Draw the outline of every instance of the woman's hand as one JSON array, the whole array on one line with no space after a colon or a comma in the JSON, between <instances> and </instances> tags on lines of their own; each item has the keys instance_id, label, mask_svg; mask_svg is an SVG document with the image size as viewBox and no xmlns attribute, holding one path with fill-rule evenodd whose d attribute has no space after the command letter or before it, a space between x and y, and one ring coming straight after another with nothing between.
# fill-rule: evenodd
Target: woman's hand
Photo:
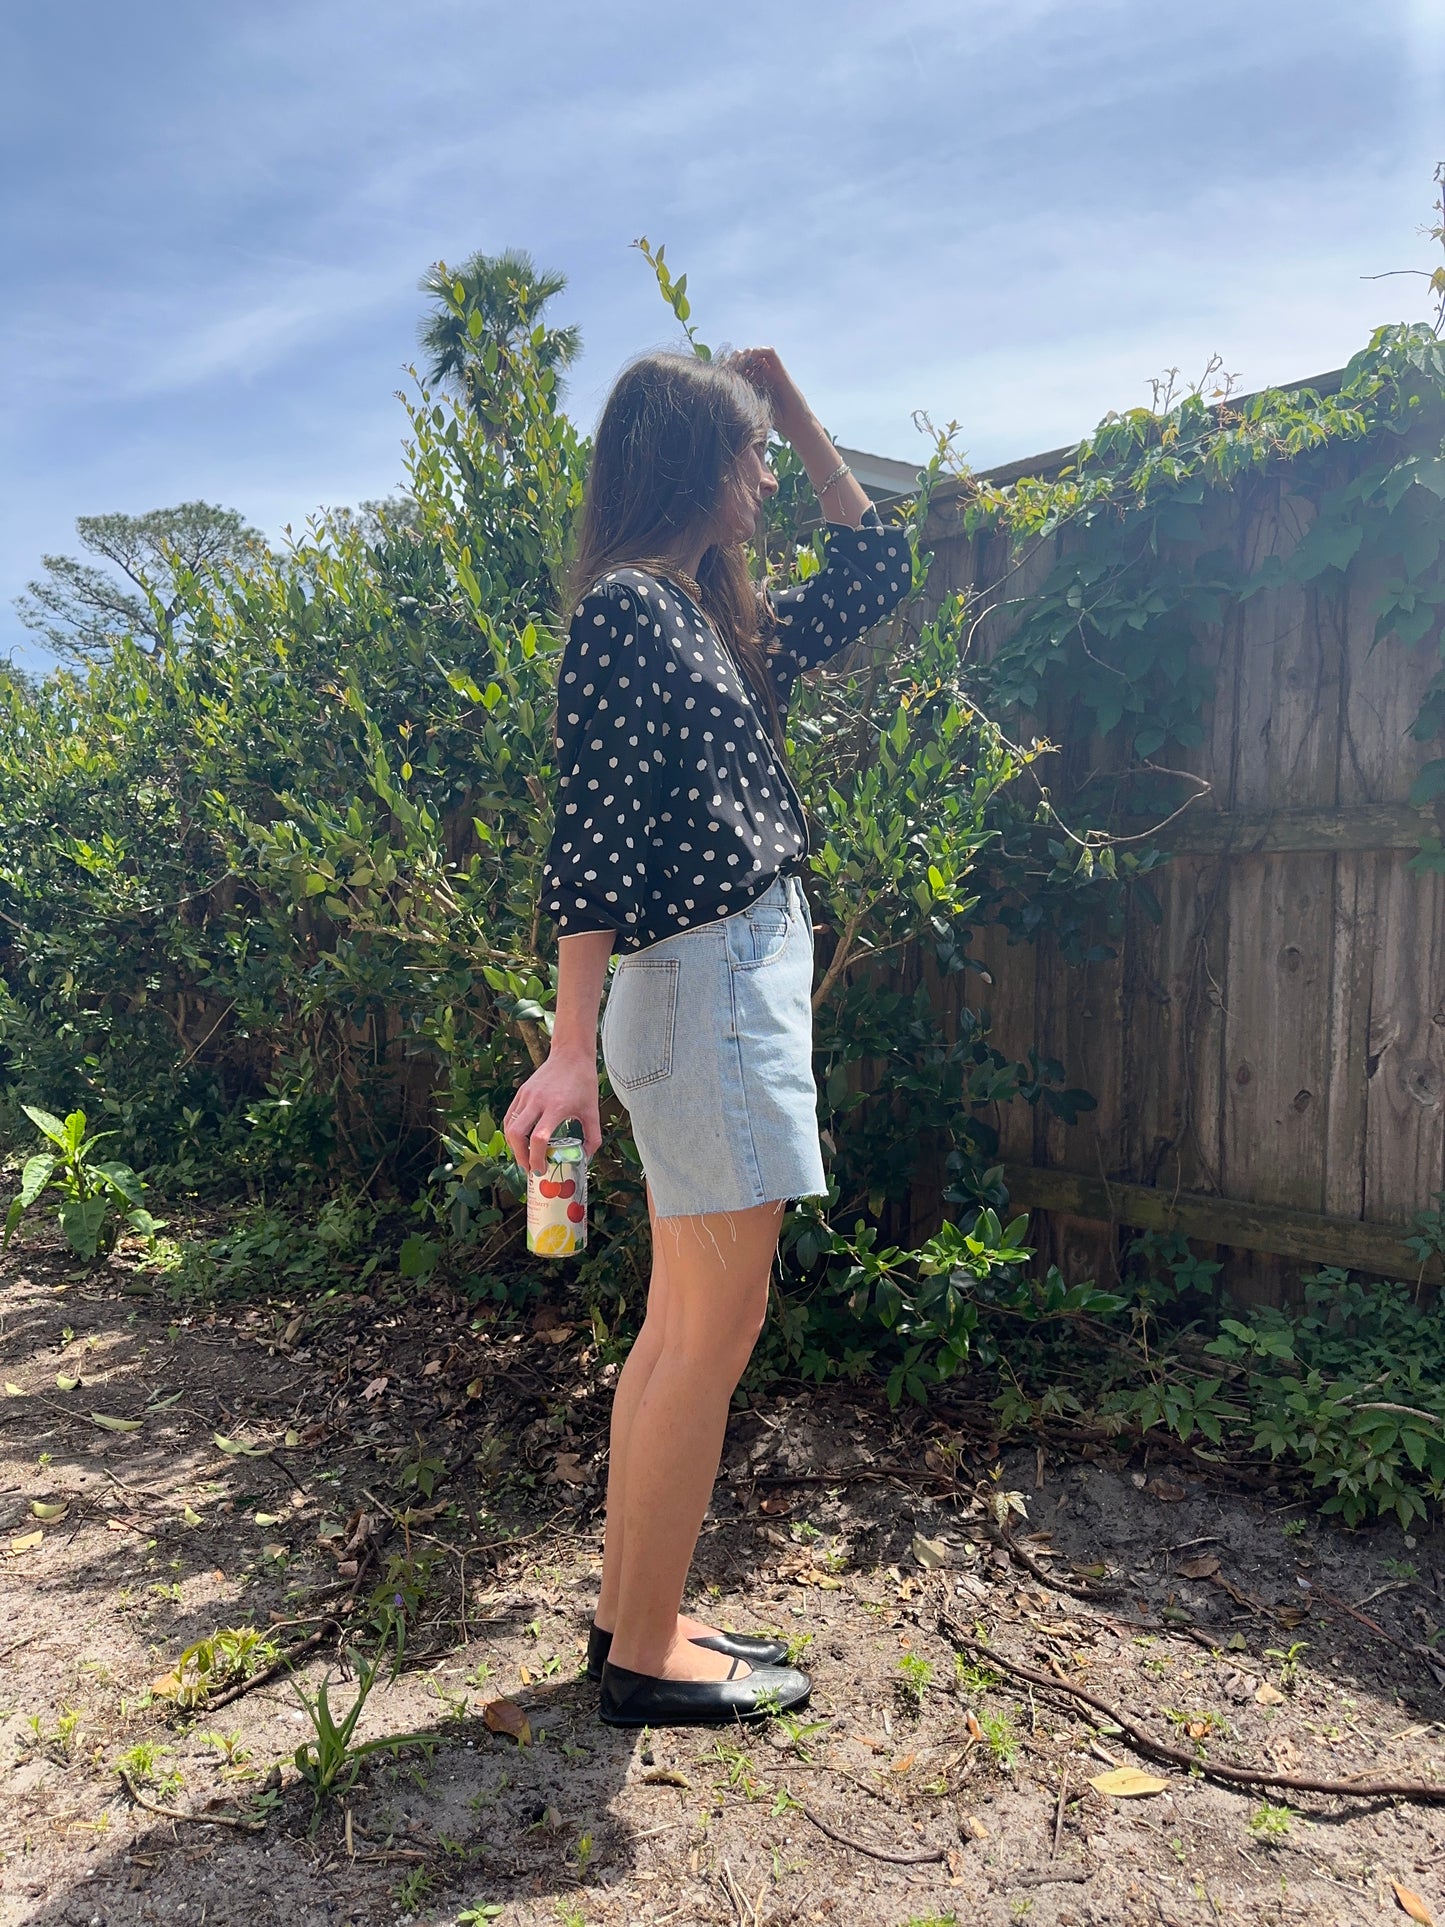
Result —
<instances>
[{"instance_id":1,"label":"woman's hand","mask_svg":"<svg viewBox=\"0 0 1445 1927\"><path fill-rule=\"evenodd\" d=\"M557 1053L556 1048L519 1088L503 1120L504 1135L519 1167L540 1174L546 1170L550 1140L559 1126L569 1118L581 1122L585 1156L592 1157L600 1146L599 1088L595 1055L590 1059L578 1053Z\"/></svg>"},{"instance_id":2,"label":"woman's hand","mask_svg":"<svg viewBox=\"0 0 1445 1927\"><path fill-rule=\"evenodd\" d=\"M563 937L559 944L558 982L549 1056L519 1088L503 1119L504 1136L519 1166L540 1175L545 1169L550 1138L560 1123L576 1118L582 1125L585 1156L592 1157L601 1144L597 1063L597 1019L603 983L614 939L613 932L606 930Z\"/></svg>"},{"instance_id":3,"label":"woman's hand","mask_svg":"<svg viewBox=\"0 0 1445 1927\"><path fill-rule=\"evenodd\" d=\"M727 361L768 400L777 432L792 445L812 484L828 522L856 528L872 505L812 412L774 348L742 349Z\"/></svg>"},{"instance_id":4,"label":"woman's hand","mask_svg":"<svg viewBox=\"0 0 1445 1927\"><path fill-rule=\"evenodd\" d=\"M796 434L812 421L812 412L775 349L768 346L737 351L727 362L767 399L777 431L785 440L794 441Z\"/></svg>"}]
</instances>

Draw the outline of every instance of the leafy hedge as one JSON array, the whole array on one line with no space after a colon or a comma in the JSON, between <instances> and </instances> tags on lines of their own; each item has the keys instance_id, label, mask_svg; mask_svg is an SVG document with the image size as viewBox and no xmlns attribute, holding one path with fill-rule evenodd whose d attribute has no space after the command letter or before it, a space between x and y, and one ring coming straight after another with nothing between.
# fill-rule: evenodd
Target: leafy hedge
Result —
<instances>
[{"instance_id":1,"label":"leafy hedge","mask_svg":"<svg viewBox=\"0 0 1445 1927\"><path fill-rule=\"evenodd\" d=\"M88 673L0 684L0 1102L87 1113L158 1189L300 1199L325 1229L334 1262L376 1269L374 1210L387 1206L413 1233L386 1262L415 1277L441 1264L476 1293L505 1293L524 1271L518 1212L495 1119L546 1041L555 966L536 891L548 832L557 590L588 451L558 399L540 327L531 340L477 341L484 409L417 392L407 403L406 494L372 525L338 514L238 575L176 574L180 640L148 649L128 641ZM970 525L1000 532L1012 567L1031 544L1069 531L1045 589L1009 613L1009 640L983 665L969 655L980 609L1009 598L1009 575L969 596L920 594L843 668L814 679L790 722L795 769L816 824L811 892L821 939L817 1066L832 1195L788 1217L781 1294L759 1369L883 1376L893 1397L925 1398L1013 1319L1100 1320L1119 1310L1110 1295L1029 1274L995 1161L997 1107L1027 1100L1071 1117L1092 1101L1049 1062L1009 1063L990 1045L987 1004L966 1006L946 1029L915 975L920 949L957 978L979 922L1001 920L1020 941L1048 929L1073 958L1105 955L1128 889L1160 856L1110 839L1109 810L1171 799L1154 766L1189 739L1207 692L1191 648L1196 625L1257 585L1226 574L1208 547L1209 505L1248 471L1315 492L1321 513L1303 565L1343 573L1358 555L1400 555L1381 631L1415 643L1438 633L1440 462L1401 449L1399 437L1445 399L1442 348L1426 330L1381 330L1334 397L1278 394L1212 410L1197 397L1107 422L1056 482L993 490L965 480L959 499ZM646 1257L638 1160L615 1112L594 1176L595 1238L578 1278L603 1317L638 1301ZM1042 753L1027 721L1063 706L1109 739L1128 784L1075 798L1078 820L1064 826L1038 785L1017 780ZM816 568L806 485L783 450L768 555L782 574ZM909 1195L922 1161L944 1168L951 1223L921 1247L907 1237ZM920 532L951 463L941 439L900 522L926 582ZM277 1242L265 1227L236 1236L233 1265ZM1008 719L1016 747L980 710Z\"/></svg>"}]
</instances>

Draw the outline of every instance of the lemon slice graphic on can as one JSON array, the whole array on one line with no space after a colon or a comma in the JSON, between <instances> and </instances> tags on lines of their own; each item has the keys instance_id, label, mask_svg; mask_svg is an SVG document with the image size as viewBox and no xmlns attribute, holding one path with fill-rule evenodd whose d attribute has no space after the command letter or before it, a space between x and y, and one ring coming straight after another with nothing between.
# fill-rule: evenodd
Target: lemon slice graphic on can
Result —
<instances>
[{"instance_id":1,"label":"lemon slice graphic on can","mask_svg":"<svg viewBox=\"0 0 1445 1927\"><path fill-rule=\"evenodd\" d=\"M546 1225L536 1233L533 1246L535 1253L542 1255L567 1255L572 1248L572 1234L570 1226L563 1224Z\"/></svg>"}]
</instances>

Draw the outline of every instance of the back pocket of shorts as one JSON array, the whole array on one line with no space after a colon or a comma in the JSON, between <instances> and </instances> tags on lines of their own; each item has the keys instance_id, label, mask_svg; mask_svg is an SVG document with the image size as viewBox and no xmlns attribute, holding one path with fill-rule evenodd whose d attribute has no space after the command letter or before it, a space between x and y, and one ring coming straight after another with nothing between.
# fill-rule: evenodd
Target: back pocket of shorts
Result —
<instances>
[{"instance_id":1,"label":"back pocket of shorts","mask_svg":"<svg viewBox=\"0 0 1445 1927\"><path fill-rule=\"evenodd\" d=\"M613 1087L624 1092L667 1078L672 1072L679 960L634 958L617 966L609 995L603 1034L604 1059Z\"/></svg>"}]
</instances>

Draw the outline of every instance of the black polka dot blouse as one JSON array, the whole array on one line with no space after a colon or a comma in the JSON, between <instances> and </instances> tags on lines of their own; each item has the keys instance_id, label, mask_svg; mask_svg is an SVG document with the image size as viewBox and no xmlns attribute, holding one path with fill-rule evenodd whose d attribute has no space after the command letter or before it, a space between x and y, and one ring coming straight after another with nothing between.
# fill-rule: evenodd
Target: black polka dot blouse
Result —
<instances>
[{"instance_id":1,"label":"black polka dot blouse","mask_svg":"<svg viewBox=\"0 0 1445 1927\"><path fill-rule=\"evenodd\" d=\"M800 869L808 848L805 812L767 725L766 713L708 619L682 590L652 574L624 566L605 576L583 599L572 618L558 681L556 822L543 874L541 902L563 936L612 929L618 950L633 951L746 908L782 871ZM870 510L861 529L829 526L826 566L801 585L774 594L777 648L768 661L779 705L785 710L797 676L841 651L894 609L912 582L909 544Z\"/></svg>"}]
</instances>

